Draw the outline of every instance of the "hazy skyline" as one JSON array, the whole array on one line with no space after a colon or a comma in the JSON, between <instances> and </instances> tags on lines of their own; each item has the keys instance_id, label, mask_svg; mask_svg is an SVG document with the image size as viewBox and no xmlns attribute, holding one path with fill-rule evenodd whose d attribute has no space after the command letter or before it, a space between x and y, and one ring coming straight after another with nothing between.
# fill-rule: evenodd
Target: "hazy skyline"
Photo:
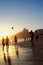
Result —
<instances>
[{"instance_id":1,"label":"hazy skyline","mask_svg":"<svg viewBox=\"0 0 43 65\"><path fill-rule=\"evenodd\" d=\"M20 31L24 28L27 28L29 30L33 30L34 31L36 29L43 28L43 0L0 0L0 34L1 36L2 32L6 32L4 33L9 34L15 33L14 34ZM14 26L14 30L12 32L11 27L12 26Z\"/></svg>"}]
</instances>

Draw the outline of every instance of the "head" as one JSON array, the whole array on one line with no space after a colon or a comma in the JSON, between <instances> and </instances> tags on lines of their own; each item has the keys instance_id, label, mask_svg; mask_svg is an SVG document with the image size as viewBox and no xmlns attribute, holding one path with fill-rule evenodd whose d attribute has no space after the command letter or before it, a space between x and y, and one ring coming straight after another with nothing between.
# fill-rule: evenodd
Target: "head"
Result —
<instances>
[{"instance_id":1,"label":"head","mask_svg":"<svg viewBox=\"0 0 43 65\"><path fill-rule=\"evenodd\" d=\"M6 36L6 39L8 39L8 36Z\"/></svg>"},{"instance_id":2,"label":"head","mask_svg":"<svg viewBox=\"0 0 43 65\"><path fill-rule=\"evenodd\" d=\"M34 32L32 31L31 29L30 33Z\"/></svg>"}]
</instances>

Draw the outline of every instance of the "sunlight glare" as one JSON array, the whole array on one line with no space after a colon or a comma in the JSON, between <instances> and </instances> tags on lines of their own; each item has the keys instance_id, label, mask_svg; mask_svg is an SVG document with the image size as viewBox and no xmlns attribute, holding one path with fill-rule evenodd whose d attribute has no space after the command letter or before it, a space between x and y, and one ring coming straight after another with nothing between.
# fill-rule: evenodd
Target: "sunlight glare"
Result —
<instances>
[{"instance_id":1,"label":"sunlight glare","mask_svg":"<svg viewBox=\"0 0 43 65\"><path fill-rule=\"evenodd\" d=\"M5 37L9 34L2 32L2 36L1 37L7 38Z\"/></svg>"}]
</instances>

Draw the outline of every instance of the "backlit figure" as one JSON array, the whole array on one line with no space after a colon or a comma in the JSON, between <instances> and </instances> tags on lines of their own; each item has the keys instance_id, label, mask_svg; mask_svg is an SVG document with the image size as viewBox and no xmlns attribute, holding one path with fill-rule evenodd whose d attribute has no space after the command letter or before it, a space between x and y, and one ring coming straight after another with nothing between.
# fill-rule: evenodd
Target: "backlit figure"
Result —
<instances>
[{"instance_id":1,"label":"backlit figure","mask_svg":"<svg viewBox=\"0 0 43 65\"><path fill-rule=\"evenodd\" d=\"M9 45L9 39L7 35L6 38L6 49L8 53Z\"/></svg>"}]
</instances>

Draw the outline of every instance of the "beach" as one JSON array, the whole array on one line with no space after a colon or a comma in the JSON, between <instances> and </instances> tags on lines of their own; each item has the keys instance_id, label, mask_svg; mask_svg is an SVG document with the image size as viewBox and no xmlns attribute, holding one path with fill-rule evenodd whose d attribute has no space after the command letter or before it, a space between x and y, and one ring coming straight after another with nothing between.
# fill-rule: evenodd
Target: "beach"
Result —
<instances>
[{"instance_id":1,"label":"beach","mask_svg":"<svg viewBox=\"0 0 43 65\"><path fill-rule=\"evenodd\" d=\"M37 44L37 41L34 40L34 47L35 48L31 47L31 43L28 39L28 41L26 41L19 43L18 44L19 57L18 59L16 53L15 49L15 45L10 45L9 49L9 53L11 60L11 65L41 65L42 64L43 65L43 39L39 39ZM6 64L3 57L3 55L2 46L1 48L0 46L0 65L8 65L7 61Z\"/></svg>"}]
</instances>

